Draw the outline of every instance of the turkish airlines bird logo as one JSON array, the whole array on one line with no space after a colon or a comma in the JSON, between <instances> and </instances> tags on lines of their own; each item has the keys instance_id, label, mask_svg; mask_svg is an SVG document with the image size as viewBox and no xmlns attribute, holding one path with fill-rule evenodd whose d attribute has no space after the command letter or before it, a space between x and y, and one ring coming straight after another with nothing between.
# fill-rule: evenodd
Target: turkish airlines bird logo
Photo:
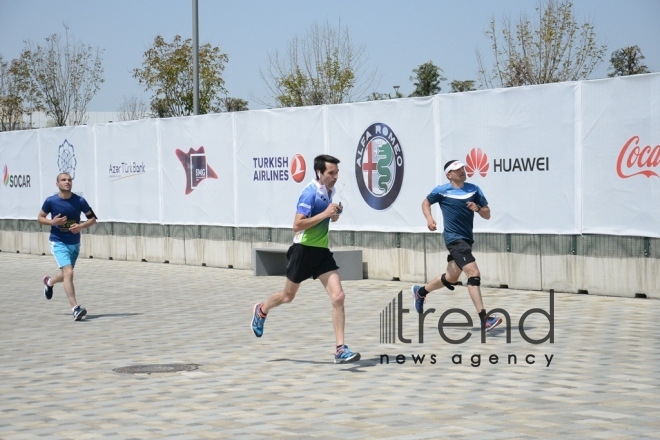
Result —
<instances>
[{"instance_id":1,"label":"turkish airlines bird logo","mask_svg":"<svg viewBox=\"0 0 660 440\"><path fill-rule=\"evenodd\" d=\"M292 178L295 182L299 183L305 178L306 170L306 164L304 158L301 154L297 154L292 158L291 169L291 174Z\"/></svg>"}]
</instances>

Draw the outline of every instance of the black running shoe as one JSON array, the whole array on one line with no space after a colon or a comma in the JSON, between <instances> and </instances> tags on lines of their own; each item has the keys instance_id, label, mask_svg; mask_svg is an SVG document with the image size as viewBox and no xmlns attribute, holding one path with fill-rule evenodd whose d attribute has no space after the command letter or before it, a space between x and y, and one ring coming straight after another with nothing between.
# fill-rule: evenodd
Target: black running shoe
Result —
<instances>
[{"instance_id":1,"label":"black running shoe","mask_svg":"<svg viewBox=\"0 0 660 440\"><path fill-rule=\"evenodd\" d=\"M51 300L53 293L53 286L50 286L47 284L50 279L50 277L48 276L44 276L43 280L44 286L44 294L47 300Z\"/></svg>"},{"instance_id":2,"label":"black running shoe","mask_svg":"<svg viewBox=\"0 0 660 440\"><path fill-rule=\"evenodd\" d=\"M81 307L82 306L78 305L74 308L73 313L74 321L79 321L85 316L87 312L85 308Z\"/></svg>"}]
</instances>

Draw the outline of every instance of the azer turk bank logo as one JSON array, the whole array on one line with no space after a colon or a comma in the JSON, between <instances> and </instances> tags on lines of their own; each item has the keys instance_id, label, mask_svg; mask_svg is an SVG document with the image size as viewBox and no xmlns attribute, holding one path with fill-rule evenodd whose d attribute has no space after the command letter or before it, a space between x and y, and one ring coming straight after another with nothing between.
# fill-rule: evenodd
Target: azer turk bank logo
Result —
<instances>
[{"instance_id":1,"label":"azer turk bank logo","mask_svg":"<svg viewBox=\"0 0 660 440\"><path fill-rule=\"evenodd\" d=\"M523 340L530 344L537 345L547 342L554 345L554 289L549 290L549 311L539 308L532 308L526 311L520 316L518 324L518 331ZM380 344L413 344L412 334L404 335L404 317L410 313L410 309L404 307L403 293L401 290L384 309L380 314ZM472 338L475 323L468 312L459 308L451 308L441 313L438 319L436 327L439 335L443 341L453 346L464 345ZM546 335L538 340L528 334L525 328L525 321L533 314L544 315L550 324ZM511 345L512 337L512 325L511 316L503 307L486 310L487 315L499 314L503 315L503 323L497 328L488 333L489 337L502 332L506 331L506 343ZM438 353L415 353L408 358L403 354L393 355L391 360L397 364L403 364L408 360L416 364L423 364L426 358L427 364L436 365ZM418 322L416 343L424 344L424 323L437 316L435 308L428 308L421 314L414 313L417 317ZM531 365L537 362L535 354L525 354L520 357L526 364ZM517 364L519 355L507 353L507 358L501 363ZM471 367L478 367L481 363L481 354L473 354L471 358ZM456 365L462 364L463 353L456 353L451 356L451 362ZM481 345L487 343L487 334L483 325L480 326ZM389 354L380 354L380 364L389 364L391 359ZM495 353L488 357L489 364L496 364L501 360ZM549 367L554 355L545 353L545 366ZM461 322L456 322L455 315L462 315ZM407 296L408 301L412 304L412 300ZM411 317L406 319L415 319Z\"/></svg>"}]
</instances>

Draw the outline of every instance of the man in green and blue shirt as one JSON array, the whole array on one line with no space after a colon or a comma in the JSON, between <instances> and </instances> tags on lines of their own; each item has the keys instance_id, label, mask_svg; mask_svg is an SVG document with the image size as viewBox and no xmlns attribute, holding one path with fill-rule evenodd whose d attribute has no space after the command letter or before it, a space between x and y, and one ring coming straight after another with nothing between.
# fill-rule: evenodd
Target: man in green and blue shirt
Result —
<instances>
[{"instance_id":1,"label":"man in green and blue shirt","mask_svg":"<svg viewBox=\"0 0 660 440\"><path fill-rule=\"evenodd\" d=\"M299 198L293 225L295 236L293 242L287 253L286 283L284 289L271 295L265 302L255 304L251 326L253 332L258 338L263 335L264 322L270 310L282 304L292 302L303 280L311 278L320 280L328 293L333 305L333 324L336 338L335 363L355 362L360 359L360 353L352 352L344 343L344 333L345 321L344 302L345 296L337 269L339 269L329 249L329 222L338 220L342 210L341 204L332 203L332 198L335 192L334 187L338 177L338 159L329 155L320 155L315 158L314 163L315 179L306 186Z\"/></svg>"}]
</instances>

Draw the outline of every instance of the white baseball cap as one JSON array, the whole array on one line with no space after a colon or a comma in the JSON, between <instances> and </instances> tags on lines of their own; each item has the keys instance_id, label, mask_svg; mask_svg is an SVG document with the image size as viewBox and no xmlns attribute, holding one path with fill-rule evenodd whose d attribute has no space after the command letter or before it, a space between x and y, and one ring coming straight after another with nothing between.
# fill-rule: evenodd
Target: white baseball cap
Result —
<instances>
[{"instance_id":1,"label":"white baseball cap","mask_svg":"<svg viewBox=\"0 0 660 440\"><path fill-rule=\"evenodd\" d=\"M447 163L444 170L446 175L449 171L457 170L466 166L465 164L457 160L455 160Z\"/></svg>"}]
</instances>

